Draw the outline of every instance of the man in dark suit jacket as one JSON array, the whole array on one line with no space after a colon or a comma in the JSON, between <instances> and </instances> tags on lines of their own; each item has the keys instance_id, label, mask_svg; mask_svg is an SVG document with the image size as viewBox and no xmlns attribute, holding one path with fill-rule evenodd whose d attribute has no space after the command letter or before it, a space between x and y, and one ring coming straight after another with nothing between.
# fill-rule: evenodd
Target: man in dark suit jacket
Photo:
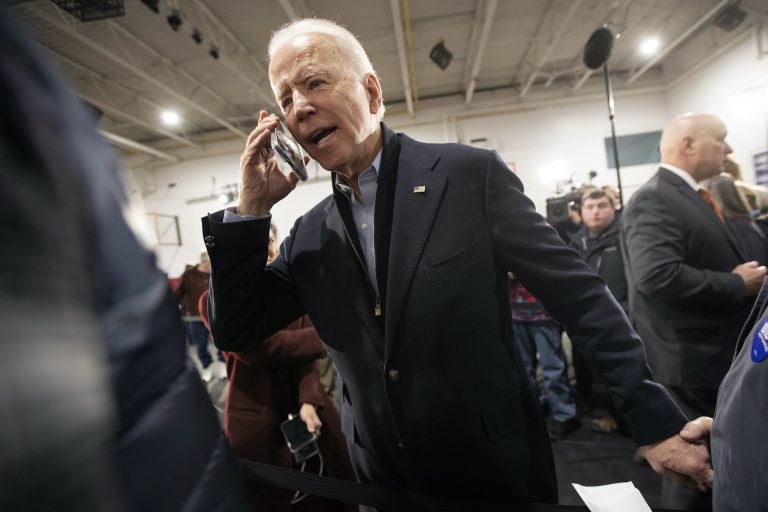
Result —
<instances>
[{"instance_id":1,"label":"man in dark suit jacket","mask_svg":"<svg viewBox=\"0 0 768 512\"><path fill-rule=\"evenodd\" d=\"M344 380L342 422L358 480L444 497L553 502L557 494L552 456L540 410L513 341L507 298L506 270L512 270L562 323L606 379L639 445L652 445L647 452L657 470L694 475L704 483L710 475L702 447L687 445L676 434L686 420L661 387L651 381L639 339L606 287L546 223L523 194L521 184L496 153L452 144L421 144L380 124L384 109L379 81L360 43L345 29L325 20L300 20L275 33L270 44L270 79L290 132L321 166L333 172L333 193L297 220L276 261L265 267L270 208L292 190L298 179L282 173L268 144L279 119L263 111L241 159L242 194L237 208L203 218L204 236L212 260L211 313L215 340L221 349L236 350L259 342L305 312L310 316Z\"/></svg>"},{"instance_id":2,"label":"man in dark suit jacket","mask_svg":"<svg viewBox=\"0 0 768 512\"><path fill-rule=\"evenodd\" d=\"M622 245L630 293L630 314L645 344L649 363L656 381L665 385L688 417L713 416L718 386L729 367L738 333L749 311L751 299L758 291L766 271L755 262L747 262L738 238L699 191L701 181L719 173L731 149L725 141L726 129L721 120L711 115L689 114L673 119L663 132L661 143L662 164L656 175L635 193L622 215ZM664 505L670 507L685 506L681 501L669 502Z\"/></svg>"}]
</instances>

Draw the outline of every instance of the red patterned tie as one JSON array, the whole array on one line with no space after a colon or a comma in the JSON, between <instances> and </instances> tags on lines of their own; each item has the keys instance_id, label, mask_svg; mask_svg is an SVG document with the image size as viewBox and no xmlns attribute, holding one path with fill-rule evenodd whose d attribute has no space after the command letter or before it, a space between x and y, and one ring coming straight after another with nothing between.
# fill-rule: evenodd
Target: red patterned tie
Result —
<instances>
[{"instance_id":1,"label":"red patterned tie","mask_svg":"<svg viewBox=\"0 0 768 512\"><path fill-rule=\"evenodd\" d=\"M724 217L722 211L720 207L714 199L711 193L707 190L703 188L698 189L698 193L704 200L714 211L717 216L722 223L724 221Z\"/></svg>"}]
</instances>

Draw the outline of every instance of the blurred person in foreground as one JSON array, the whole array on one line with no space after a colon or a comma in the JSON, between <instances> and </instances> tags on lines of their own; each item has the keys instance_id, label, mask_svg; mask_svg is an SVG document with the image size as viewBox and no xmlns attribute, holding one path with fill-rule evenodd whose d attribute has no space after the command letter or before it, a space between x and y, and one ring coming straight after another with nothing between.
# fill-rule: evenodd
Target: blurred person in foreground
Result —
<instances>
[{"instance_id":1,"label":"blurred person in foreground","mask_svg":"<svg viewBox=\"0 0 768 512\"><path fill-rule=\"evenodd\" d=\"M294 189L299 178L282 173L268 140L279 119L263 110L241 158L241 196L237 207L203 217L203 235L212 260L211 314L215 342L224 350L242 350L257 345L291 321L308 314L337 367L343 382L342 425L358 480L459 501L480 499L513 502L557 502L557 488L551 449L539 405L514 344L507 290L507 271L512 271L563 325L606 381L636 440L657 470L705 488L711 473L704 447L686 443L677 434L687 420L661 386L652 382L643 357L641 342L605 285L562 241L522 193L522 184L495 152L454 144L424 144L392 131L382 121L384 107L380 82L361 44L349 31L325 19L296 20L274 34L269 45L269 78L287 127L313 159L332 172L331 194L298 219L273 264L266 266L271 207Z\"/></svg>"},{"instance_id":2,"label":"blurred person in foreground","mask_svg":"<svg viewBox=\"0 0 768 512\"><path fill-rule=\"evenodd\" d=\"M207 394L186 352L184 334L176 303L152 253L142 246L126 222L127 208L116 159L78 100L67 90L38 49L19 33L20 21L14 20L5 6L0 6L0 88L3 105L0 121L0 230L8 242L0 253L0 307L3 317L3 339L0 343L0 509L29 511L180 510L201 512L247 510L237 465L232 457Z\"/></svg>"},{"instance_id":3,"label":"blurred person in foreground","mask_svg":"<svg viewBox=\"0 0 768 512\"><path fill-rule=\"evenodd\" d=\"M721 210L701 182L720 173L731 149L726 141L727 131L723 122L715 116L704 114L685 114L672 119L664 129L661 140L661 163L658 172L634 194L621 216L622 247L628 284L630 315L643 340L654 379L663 384L690 418L714 414L718 386L726 372L733 353L734 342L748 314L750 305L762 284L767 269L748 258L739 239L726 222ZM706 511L711 505L711 497L665 481L662 490L663 507Z\"/></svg>"}]
</instances>

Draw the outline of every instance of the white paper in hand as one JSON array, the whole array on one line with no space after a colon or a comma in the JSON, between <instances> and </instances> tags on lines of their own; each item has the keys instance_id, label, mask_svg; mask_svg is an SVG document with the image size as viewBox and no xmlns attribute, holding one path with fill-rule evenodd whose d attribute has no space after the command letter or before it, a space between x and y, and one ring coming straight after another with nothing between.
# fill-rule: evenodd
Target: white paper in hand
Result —
<instances>
[{"instance_id":1,"label":"white paper in hand","mask_svg":"<svg viewBox=\"0 0 768 512\"><path fill-rule=\"evenodd\" d=\"M617 511L628 512L652 512L647 503L639 491L632 482L622 482L613 484L598 486L584 486L573 483L573 486L591 512L613 512Z\"/></svg>"}]
</instances>

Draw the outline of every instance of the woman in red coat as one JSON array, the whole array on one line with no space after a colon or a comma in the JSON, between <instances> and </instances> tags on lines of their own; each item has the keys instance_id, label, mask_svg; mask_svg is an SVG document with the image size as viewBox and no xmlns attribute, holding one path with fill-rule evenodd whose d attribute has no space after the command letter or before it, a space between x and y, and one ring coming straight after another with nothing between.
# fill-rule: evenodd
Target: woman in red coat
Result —
<instances>
[{"instance_id":1,"label":"woman in red coat","mask_svg":"<svg viewBox=\"0 0 768 512\"><path fill-rule=\"evenodd\" d=\"M296 467L279 426L290 414L300 414L310 431L320 436L317 441L324 463L323 474L354 481L354 474L349 460L345 439L341 431L339 414L319 380L317 360L325 355L324 346L306 315L251 350L226 353L228 375L230 381L224 416L224 428L233 452L237 457L285 467ZM339 502L310 495L292 506L294 492L254 482L248 482L248 495L253 508L260 511L331 511L356 510L356 506L346 505ZM275 226L270 232L269 249L270 262L277 255ZM317 474L319 467L319 458L308 459L305 471Z\"/></svg>"}]
</instances>

